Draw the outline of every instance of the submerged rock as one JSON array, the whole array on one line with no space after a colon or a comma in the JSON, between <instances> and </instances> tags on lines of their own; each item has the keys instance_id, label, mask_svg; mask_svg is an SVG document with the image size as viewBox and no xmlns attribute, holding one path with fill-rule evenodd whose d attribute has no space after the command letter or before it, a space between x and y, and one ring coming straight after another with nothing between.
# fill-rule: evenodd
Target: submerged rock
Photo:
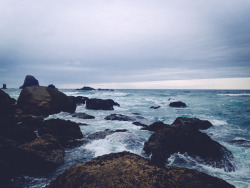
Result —
<instances>
[{"instance_id":1,"label":"submerged rock","mask_svg":"<svg viewBox=\"0 0 250 188\"><path fill-rule=\"evenodd\" d=\"M117 132L126 132L129 130L123 129L119 129L115 130L105 129L107 130L97 132L89 135L87 138L87 139L94 140L103 139L107 136Z\"/></svg>"},{"instance_id":2,"label":"submerged rock","mask_svg":"<svg viewBox=\"0 0 250 188\"><path fill-rule=\"evenodd\" d=\"M149 126L140 122L134 122L131 124L135 124L133 125L144 127L142 129L147 127Z\"/></svg>"},{"instance_id":3,"label":"submerged rock","mask_svg":"<svg viewBox=\"0 0 250 188\"><path fill-rule=\"evenodd\" d=\"M57 90L46 87L38 86L30 86L32 87L27 87L22 90L19 97L17 102L18 106L22 109L24 113L35 115L48 115L58 113L62 111L71 113L75 112L76 106L75 102L70 98L63 93Z\"/></svg>"},{"instance_id":4,"label":"submerged rock","mask_svg":"<svg viewBox=\"0 0 250 188\"><path fill-rule=\"evenodd\" d=\"M137 120L133 117L126 116L121 114L110 114L112 115L107 115L109 116L105 117L105 120L111 120L126 121L133 121Z\"/></svg>"},{"instance_id":5,"label":"submerged rock","mask_svg":"<svg viewBox=\"0 0 250 188\"><path fill-rule=\"evenodd\" d=\"M184 126L190 126L190 128L193 128L197 130L205 130L213 126L209 121L205 120L201 120L197 118L190 118L182 117L178 117L173 123L172 125L179 126L177 125Z\"/></svg>"},{"instance_id":6,"label":"submerged rock","mask_svg":"<svg viewBox=\"0 0 250 188\"><path fill-rule=\"evenodd\" d=\"M103 89L99 88L98 91L114 91L114 89Z\"/></svg>"},{"instance_id":7,"label":"submerged rock","mask_svg":"<svg viewBox=\"0 0 250 188\"><path fill-rule=\"evenodd\" d=\"M94 88L86 86L83 87L79 89L76 90L83 90L87 91L96 90Z\"/></svg>"},{"instance_id":8,"label":"submerged rock","mask_svg":"<svg viewBox=\"0 0 250 188\"><path fill-rule=\"evenodd\" d=\"M176 101L178 102L172 102L168 105L171 107L177 107L182 108L187 107L186 104L180 101Z\"/></svg>"},{"instance_id":9,"label":"submerged rock","mask_svg":"<svg viewBox=\"0 0 250 188\"><path fill-rule=\"evenodd\" d=\"M86 187L156 187L183 188L181 187L204 188L218 187L229 188L234 187L225 181L215 177L194 170L175 167L168 167L160 168L138 155L127 152L122 152L118 153L113 153L95 158L88 162L82 163L71 167L66 170L48 185L45 188L51 188Z\"/></svg>"},{"instance_id":10,"label":"submerged rock","mask_svg":"<svg viewBox=\"0 0 250 188\"><path fill-rule=\"evenodd\" d=\"M20 85L20 89L22 89L29 86L39 86L39 82L38 81L34 76L28 75L25 77L24 83L21 87Z\"/></svg>"},{"instance_id":11,"label":"submerged rock","mask_svg":"<svg viewBox=\"0 0 250 188\"><path fill-rule=\"evenodd\" d=\"M161 107L162 106L152 106L149 108L153 109L157 109Z\"/></svg>"},{"instance_id":12,"label":"submerged rock","mask_svg":"<svg viewBox=\"0 0 250 188\"><path fill-rule=\"evenodd\" d=\"M76 117L82 119L95 119L95 117L91 115L84 113L76 113L71 117Z\"/></svg>"},{"instance_id":13,"label":"submerged rock","mask_svg":"<svg viewBox=\"0 0 250 188\"><path fill-rule=\"evenodd\" d=\"M100 99L92 98L94 99L90 99L86 101L86 107L87 109L98 110L114 110L113 106L120 106L119 104L115 102L111 99L107 99L103 100L104 99Z\"/></svg>"},{"instance_id":14,"label":"submerged rock","mask_svg":"<svg viewBox=\"0 0 250 188\"><path fill-rule=\"evenodd\" d=\"M212 166L218 168L222 168L226 171L234 171L235 169L234 162L234 158L231 152L225 148L225 147L213 140L207 135L197 130L193 129L188 126L169 126L162 129L157 130L154 134L151 135L147 142L145 142L143 150L149 155L152 154L151 160L160 165L164 165L167 160L171 155L175 153L179 153L183 154L186 153L192 157L199 157L201 162Z\"/></svg>"},{"instance_id":15,"label":"submerged rock","mask_svg":"<svg viewBox=\"0 0 250 188\"><path fill-rule=\"evenodd\" d=\"M63 145L65 145L70 141L83 138L83 135L78 124L70 121L69 120L55 119L51 119L44 121L44 122L41 128L39 129L38 134L41 135L49 134L52 135L57 138L59 142Z\"/></svg>"}]
</instances>

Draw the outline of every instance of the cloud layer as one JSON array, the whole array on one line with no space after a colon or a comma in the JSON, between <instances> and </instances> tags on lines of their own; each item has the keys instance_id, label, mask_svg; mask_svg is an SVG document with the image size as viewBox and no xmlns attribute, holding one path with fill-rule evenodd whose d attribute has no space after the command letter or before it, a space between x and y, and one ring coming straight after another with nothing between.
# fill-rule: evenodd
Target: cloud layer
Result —
<instances>
[{"instance_id":1,"label":"cloud layer","mask_svg":"<svg viewBox=\"0 0 250 188\"><path fill-rule=\"evenodd\" d=\"M201 79L250 77L250 1L246 0L197 1L171 0L167 1L137 0L120 1L110 0L81 1L77 0L71 2L64 0L47 0L36 2L29 0L18 1L14 0L0 0L0 16L0 82L6 82L13 87L17 87L22 84L25 75L32 74L45 84L90 84L130 82Z\"/></svg>"}]
</instances>

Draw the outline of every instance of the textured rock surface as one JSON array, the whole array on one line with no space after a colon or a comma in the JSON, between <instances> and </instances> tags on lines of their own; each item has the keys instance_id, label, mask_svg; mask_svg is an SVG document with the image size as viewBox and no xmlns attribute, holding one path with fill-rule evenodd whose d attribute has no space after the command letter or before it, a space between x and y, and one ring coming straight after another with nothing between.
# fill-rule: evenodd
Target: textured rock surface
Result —
<instances>
[{"instance_id":1,"label":"textured rock surface","mask_svg":"<svg viewBox=\"0 0 250 188\"><path fill-rule=\"evenodd\" d=\"M186 104L180 101L176 101L178 102L172 102L168 105L171 107L181 107L179 108L183 107L181 108L187 107Z\"/></svg>"},{"instance_id":2,"label":"textured rock surface","mask_svg":"<svg viewBox=\"0 0 250 188\"><path fill-rule=\"evenodd\" d=\"M119 129L115 130L105 129L107 130L97 132L89 135L87 138L91 140L94 140L103 139L107 136L117 132L126 132L129 130L123 129Z\"/></svg>"},{"instance_id":3,"label":"textured rock surface","mask_svg":"<svg viewBox=\"0 0 250 188\"><path fill-rule=\"evenodd\" d=\"M83 135L78 124L73 122L59 119L51 119L44 121L44 122L41 128L39 129L38 134L41 135L49 134L52 135L57 138L59 142L63 145L67 144L67 142L77 139L79 139L83 138Z\"/></svg>"},{"instance_id":4,"label":"textured rock surface","mask_svg":"<svg viewBox=\"0 0 250 188\"><path fill-rule=\"evenodd\" d=\"M225 148L225 147L213 140L208 136L206 134L194 129L192 129L188 126L169 126L165 128L160 129L153 134L151 136L148 140L144 145L144 150L148 155L152 154L151 159L153 161L159 165L164 165L164 164L170 156L171 154L178 153L186 153L193 157L199 157L202 162L218 168L224 168L225 171L234 171L235 167L234 166L234 158L231 152Z\"/></svg>"},{"instance_id":5,"label":"textured rock surface","mask_svg":"<svg viewBox=\"0 0 250 188\"><path fill-rule=\"evenodd\" d=\"M84 113L76 113L71 117L76 117L82 119L95 119L95 117L91 115Z\"/></svg>"},{"instance_id":6,"label":"textured rock surface","mask_svg":"<svg viewBox=\"0 0 250 188\"><path fill-rule=\"evenodd\" d=\"M20 85L20 89L22 89L29 86L39 86L39 82L38 81L34 76L28 75L25 77L24 83L21 87Z\"/></svg>"},{"instance_id":7,"label":"textured rock surface","mask_svg":"<svg viewBox=\"0 0 250 188\"><path fill-rule=\"evenodd\" d=\"M114 110L113 106L120 106L119 104L115 102L111 99L104 99L106 100L101 99L97 99L93 98L95 99L90 99L86 101L86 107L87 109L98 110Z\"/></svg>"},{"instance_id":8,"label":"textured rock surface","mask_svg":"<svg viewBox=\"0 0 250 188\"><path fill-rule=\"evenodd\" d=\"M110 114L112 115L107 115L109 116L105 117L105 120L111 120L126 121L133 121L137 120L133 117L131 117L119 114Z\"/></svg>"},{"instance_id":9,"label":"textured rock surface","mask_svg":"<svg viewBox=\"0 0 250 188\"><path fill-rule=\"evenodd\" d=\"M168 125L160 121L156 122L155 122L148 126L144 128L141 129L151 131L156 131L165 127L168 126Z\"/></svg>"},{"instance_id":10,"label":"textured rock surface","mask_svg":"<svg viewBox=\"0 0 250 188\"><path fill-rule=\"evenodd\" d=\"M194 170L174 167L169 167L159 168L147 160L137 155L127 152L118 153L110 154L95 158L88 162L76 165L66 170L48 185L46 188L51 188L88 187L144 187L158 187L181 188L185 187L202 188L220 187L227 188L235 187L222 180Z\"/></svg>"},{"instance_id":11,"label":"textured rock surface","mask_svg":"<svg viewBox=\"0 0 250 188\"><path fill-rule=\"evenodd\" d=\"M75 112L76 106L75 102L70 98L63 93L57 90L46 87L38 86L30 86L32 87L27 87L22 90L18 99L17 103L23 111L25 113L35 115L48 115L61 112L62 111L71 113Z\"/></svg>"},{"instance_id":12,"label":"textured rock surface","mask_svg":"<svg viewBox=\"0 0 250 188\"><path fill-rule=\"evenodd\" d=\"M197 130L205 130L213 126L209 121L205 120L201 120L197 118L190 118L182 117L178 117L173 123L172 125L179 125L190 126L190 128L193 128Z\"/></svg>"}]
</instances>

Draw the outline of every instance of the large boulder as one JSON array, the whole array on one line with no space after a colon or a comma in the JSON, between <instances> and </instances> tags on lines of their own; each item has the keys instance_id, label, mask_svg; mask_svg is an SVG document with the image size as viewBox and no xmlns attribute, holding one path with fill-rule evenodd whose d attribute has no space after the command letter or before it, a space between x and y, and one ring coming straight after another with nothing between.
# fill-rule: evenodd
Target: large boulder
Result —
<instances>
[{"instance_id":1,"label":"large boulder","mask_svg":"<svg viewBox=\"0 0 250 188\"><path fill-rule=\"evenodd\" d=\"M17 102L18 106L22 109L24 113L35 115L48 115L58 113L62 111L71 113L75 112L76 106L75 102L70 98L63 93L57 90L46 87L38 86L33 86L29 87L25 87L21 92Z\"/></svg>"},{"instance_id":2,"label":"large boulder","mask_svg":"<svg viewBox=\"0 0 250 188\"><path fill-rule=\"evenodd\" d=\"M119 104L115 102L111 99L107 99L103 100L104 99L100 99L92 98L94 99L90 99L86 101L86 107L87 109L98 110L114 110L113 106L120 106Z\"/></svg>"},{"instance_id":3,"label":"large boulder","mask_svg":"<svg viewBox=\"0 0 250 188\"><path fill-rule=\"evenodd\" d=\"M36 172L47 171L55 168L64 163L64 158L65 154L64 150L56 138L50 135L44 135L29 143L24 144L20 146L19 147L22 153L18 156L22 162L24 166L25 169L30 172Z\"/></svg>"},{"instance_id":4,"label":"large boulder","mask_svg":"<svg viewBox=\"0 0 250 188\"><path fill-rule=\"evenodd\" d=\"M173 123L172 125L177 125L190 126L190 128L193 128L197 130L205 130L213 126L209 121L205 120L201 120L197 118L190 118L182 117L178 117Z\"/></svg>"},{"instance_id":5,"label":"large boulder","mask_svg":"<svg viewBox=\"0 0 250 188\"><path fill-rule=\"evenodd\" d=\"M180 101L175 101L177 102L172 102L168 105L171 107L184 108L188 106L184 103Z\"/></svg>"},{"instance_id":6,"label":"large boulder","mask_svg":"<svg viewBox=\"0 0 250 188\"><path fill-rule=\"evenodd\" d=\"M69 96L77 105L81 104L85 104L85 103L89 98L88 97L78 96Z\"/></svg>"},{"instance_id":7,"label":"large boulder","mask_svg":"<svg viewBox=\"0 0 250 188\"><path fill-rule=\"evenodd\" d=\"M105 120L110 120L125 121L135 121L136 119L136 118L120 114L110 114L112 115L108 115L106 118L105 116Z\"/></svg>"},{"instance_id":8,"label":"large boulder","mask_svg":"<svg viewBox=\"0 0 250 188\"><path fill-rule=\"evenodd\" d=\"M107 136L117 132L126 132L129 130L123 129L119 129L115 130L105 129L107 130L97 132L89 135L87 138L87 139L94 140L103 139Z\"/></svg>"},{"instance_id":9,"label":"large boulder","mask_svg":"<svg viewBox=\"0 0 250 188\"><path fill-rule=\"evenodd\" d=\"M159 130L160 129L165 128L167 125L168 127L168 125L160 121L156 121L158 122L155 122L146 127L142 128L142 130L155 131Z\"/></svg>"},{"instance_id":10,"label":"large boulder","mask_svg":"<svg viewBox=\"0 0 250 188\"><path fill-rule=\"evenodd\" d=\"M234 158L231 152L225 148L225 147L213 140L206 134L194 129L192 129L188 126L169 126L158 130L153 134L151 136L148 140L144 145L144 151L149 155L153 154L150 159L159 165L164 165L167 160L171 155L175 153L179 153L183 154L186 153L192 157L199 157L201 162L218 168L222 168L226 171L234 171L235 169L234 162Z\"/></svg>"},{"instance_id":11,"label":"large boulder","mask_svg":"<svg viewBox=\"0 0 250 188\"><path fill-rule=\"evenodd\" d=\"M29 86L39 86L39 82L38 81L34 76L29 75L28 74L25 78L24 82L22 86L20 86L20 89L22 89Z\"/></svg>"},{"instance_id":12,"label":"large boulder","mask_svg":"<svg viewBox=\"0 0 250 188\"><path fill-rule=\"evenodd\" d=\"M66 170L48 185L45 188L51 188L86 187L118 187L116 188L125 187L154 187L161 188L159 187L180 188L186 187L199 188L208 188L215 187L232 188L233 186L223 180L194 170L175 167L168 167L160 168L138 155L127 152L123 152L119 153L113 153L95 158L88 162L82 163L71 167Z\"/></svg>"},{"instance_id":13,"label":"large boulder","mask_svg":"<svg viewBox=\"0 0 250 188\"><path fill-rule=\"evenodd\" d=\"M78 124L70 121L69 120L55 119L51 119L44 121L44 122L41 128L39 129L38 134L41 135L49 134L52 135L57 138L59 142L63 145L67 145L68 142L76 139L80 139L83 138L83 135Z\"/></svg>"}]
</instances>

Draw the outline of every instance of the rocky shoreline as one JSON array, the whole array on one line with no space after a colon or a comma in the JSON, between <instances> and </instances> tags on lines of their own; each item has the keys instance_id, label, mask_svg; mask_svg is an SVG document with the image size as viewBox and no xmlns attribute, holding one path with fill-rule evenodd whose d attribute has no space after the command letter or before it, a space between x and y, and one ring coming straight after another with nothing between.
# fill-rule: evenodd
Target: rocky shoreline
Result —
<instances>
[{"instance_id":1,"label":"rocky shoreline","mask_svg":"<svg viewBox=\"0 0 250 188\"><path fill-rule=\"evenodd\" d=\"M193 157L199 157L204 164L210 164L215 167L224 169L226 171L235 171L234 158L231 152L204 133L199 130L209 129L212 125L210 122L193 118L177 118L172 125L168 125L161 122L156 122L150 125L146 125L139 122L141 117L137 115L131 117L120 114L112 114L104 119L108 121L129 121L133 122L134 126L141 126L143 130L152 131L154 132L145 144L143 149L147 155L152 157L150 161L140 156L127 152L115 153L95 158L88 162L79 164L69 168L46 187L132 187L136 186L141 187L234 187L225 181L197 171L183 168L171 167L166 165L168 157L172 154L177 153L186 153ZM56 89L49 87L39 86L37 79L33 85L28 81L24 82L20 95L17 101L8 96L4 91L0 90L0 174L4 174L0 178L1 184L8 183L12 177L22 174L45 173L53 170L64 163L65 152L65 148L76 146L82 142L83 136L78 124L73 122L59 119L43 120L49 115L61 112L67 112L79 118L92 119L96 117L81 113L75 113L76 106L80 104L86 104L86 109L97 110L114 110L113 106L121 106L111 99L89 99L85 97L77 97L67 96ZM101 139L116 132L125 132L128 130L107 130L88 135L87 140ZM178 105L173 105L170 107L186 107L185 103L178 101ZM29 75L28 80L33 78Z\"/></svg>"}]
</instances>

